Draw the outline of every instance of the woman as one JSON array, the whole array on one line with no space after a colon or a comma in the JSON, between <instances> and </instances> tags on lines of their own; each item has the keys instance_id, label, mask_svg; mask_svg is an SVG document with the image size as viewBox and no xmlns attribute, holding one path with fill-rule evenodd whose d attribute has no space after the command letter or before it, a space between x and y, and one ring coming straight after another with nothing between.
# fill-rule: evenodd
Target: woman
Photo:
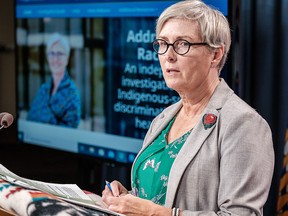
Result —
<instances>
[{"instance_id":1,"label":"woman","mask_svg":"<svg viewBox=\"0 0 288 216\"><path fill-rule=\"evenodd\" d=\"M66 38L56 32L50 38L47 43L46 52L48 62L52 77L48 82L41 85L31 106L27 119L33 121L76 128L80 122L80 101L79 92L75 85L75 84L68 74L66 67L67 67L70 53L70 47Z\"/></svg>"},{"instance_id":2,"label":"woman","mask_svg":"<svg viewBox=\"0 0 288 216\"><path fill-rule=\"evenodd\" d=\"M267 198L273 173L274 161L274 154L270 128L264 119L253 109L237 96L219 76L221 70L225 62L230 45L230 34L229 25L225 17L218 11L209 7L199 0L188 0L179 2L171 6L162 13L157 21L156 32L157 39L153 42L153 47L158 54L164 78L168 86L178 92L181 98L179 102L167 108L154 119L144 140L143 146L136 158L132 168L132 192L128 192L118 181L112 181L110 190L106 187L102 194L102 199L109 209L127 215L232 215L263 215L263 206Z\"/></svg>"}]
</instances>

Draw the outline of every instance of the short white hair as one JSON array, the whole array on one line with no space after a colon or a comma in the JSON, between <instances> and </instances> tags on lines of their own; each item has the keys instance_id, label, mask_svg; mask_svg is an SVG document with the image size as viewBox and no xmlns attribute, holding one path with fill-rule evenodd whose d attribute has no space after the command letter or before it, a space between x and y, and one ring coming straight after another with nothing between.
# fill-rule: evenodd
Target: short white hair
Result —
<instances>
[{"instance_id":1,"label":"short white hair","mask_svg":"<svg viewBox=\"0 0 288 216\"><path fill-rule=\"evenodd\" d=\"M62 35L58 33L53 33L49 38L46 44L46 51L48 52L49 49L56 43L60 43L64 48L67 55L68 57L70 53L70 46L68 41L67 38Z\"/></svg>"},{"instance_id":2,"label":"short white hair","mask_svg":"<svg viewBox=\"0 0 288 216\"><path fill-rule=\"evenodd\" d=\"M198 23L199 31L200 36L203 42L207 43L210 47L214 48L218 48L224 45L224 54L218 66L220 71L222 69L226 61L228 53L230 48L231 42L231 34L229 25L228 21L224 15L219 11L207 5L201 0L185 0L176 3L165 9L159 17L156 24L156 37L158 37L160 32L167 21L171 19L182 19L194 21Z\"/></svg>"}]
</instances>

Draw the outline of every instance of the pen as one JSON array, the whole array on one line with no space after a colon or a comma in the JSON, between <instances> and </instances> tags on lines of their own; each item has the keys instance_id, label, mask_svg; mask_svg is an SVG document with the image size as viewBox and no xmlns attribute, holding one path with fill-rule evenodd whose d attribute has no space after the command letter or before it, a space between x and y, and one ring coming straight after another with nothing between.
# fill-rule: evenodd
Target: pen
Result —
<instances>
[{"instance_id":1,"label":"pen","mask_svg":"<svg viewBox=\"0 0 288 216\"><path fill-rule=\"evenodd\" d=\"M113 194L112 190L112 186L111 188L110 181L109 183L106 179L105 181L106 185Z\"/></svg>"},{"instance_id":2,"label":"pen","mask_svg":"<svg viewBox=\"0 0 288 216\"><path fill-rule=\"evenodd\" d=\"M111 185L109 181L105 180L106 185L109 189L113 195L114 197L115 195L113 193ZM115 196L118 197L119 197L119 195Z\"/></svg>"}]
</instances>

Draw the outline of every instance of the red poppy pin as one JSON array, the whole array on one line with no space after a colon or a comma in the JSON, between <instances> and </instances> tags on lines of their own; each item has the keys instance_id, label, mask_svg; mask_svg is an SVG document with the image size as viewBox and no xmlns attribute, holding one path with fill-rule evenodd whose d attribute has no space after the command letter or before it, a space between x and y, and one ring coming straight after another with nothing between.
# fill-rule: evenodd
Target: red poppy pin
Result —
<instances>
[{"instance_id":1,"label":"red poppy pin","mask_svg":"<svg viewBox=\"0 0 288 216\"><path fill-rule=\"evenodd\" d=\"M209 113L207 113L203 116L202 121L202 122L204 126L205 130L212 127L216 122L217 118L217 116L216 115Z\"/></svg>"}]
</instances>

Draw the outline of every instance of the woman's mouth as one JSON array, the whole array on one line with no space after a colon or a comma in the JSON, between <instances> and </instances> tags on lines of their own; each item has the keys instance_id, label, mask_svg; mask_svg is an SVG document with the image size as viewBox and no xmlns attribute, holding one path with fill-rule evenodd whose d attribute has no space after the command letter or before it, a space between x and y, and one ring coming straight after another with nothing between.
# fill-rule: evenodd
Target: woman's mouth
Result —
<instances>
[{"instance_id":1,"label":"woman's mouth","mask_svg":"<svg viewBox=\"0 0 288 216\"><path fill-rule=\"evenodd\" d=\"M174 68L169 68L165 70L167 71L165 72L170 73L172 73L175 72L173 73L178 72L180 71Z\"/></svg>"}]
</instances>

